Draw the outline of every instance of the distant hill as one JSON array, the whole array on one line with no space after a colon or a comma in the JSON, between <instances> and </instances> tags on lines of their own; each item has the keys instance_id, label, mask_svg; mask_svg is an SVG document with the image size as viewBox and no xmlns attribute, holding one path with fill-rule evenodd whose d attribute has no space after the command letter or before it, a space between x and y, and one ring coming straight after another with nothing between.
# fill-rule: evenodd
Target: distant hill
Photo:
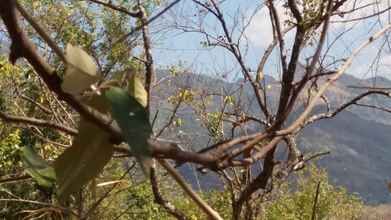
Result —
<instances>
[{"instance_id":1,"label":"distant hill","mask_svg":"<svg viewBox=\"0 0 391 220\"><path fill-rule=\"evenodd\" d=\"M360 107L353 107L341 113L335 118L321 121L305 128L298 138L298 146L305 152L315 152L321 149L330 149L332 153L320 160L319 165L327 169L332 180L338 185L344 186L351 192L356 192L367 202L373 204L391 202L391 197L386 186L386 181L391 180L391 114ZM170 80L163 80L154 94L159 112L157 122L158 127L166 121L172 106L165 100L179 88L190 88L211 93L225 91L225 92L236 91L242 87L241 98L248 111L255 115L260 115L250 87L240 81L234 82L228 82L215 77L187 73ZM170 130L166 132L165 137L174 137L179 134L181 141L190 143L194 150L199 150L205 147L210 143L210 139L192 110L184 107L179 109L178 114L185 122L178 130ZM381 77L362 80L350 75L344 75L338 82L333 85L327 94L332 104L339 104L366 90L349 87L352 86L372 86L391 87L391 81ZM188 165L183 172L195 186L199 185L204 189L219 186L219 180L211 174L204 176L197 174L200 179L196 179L193 171ZM275 108L277 104L277 97L280 88L277 80L270 76L266 76L266 84L271 85L268 94L269 105ZM380 104L386 107L391 107L391 100L378 96L372 96L362 100L367 104ZM209 110L218 109L221 99L216 99ZM159 71L158 76L160 80L169 73L165 71ZM300 101L296 108L296 113L301 112ZM297 70L302 71L301 66ZM253 130L257 129L254 125Z\"/></svg>"},{"instance_id":2,"label":"distant hill","mask_svg":"<svg viewBox=\"0 0 391 220\"><path fill-rule=\"evenodd\" d=\"M391 126L363 119L351 112L348 111L338 114L335 119L325 120L320 123L316 123L306 128L300 136L298 144L303 151L309 151L319 149L329 149L332 153L319 161L319 165L327 169L331 178L336 184L344 186L351 192L356 192L366 201L370 203L384 203L390 201L391 196L388 192L386 182L391 180Z\"/></svg>"}]
</instances>

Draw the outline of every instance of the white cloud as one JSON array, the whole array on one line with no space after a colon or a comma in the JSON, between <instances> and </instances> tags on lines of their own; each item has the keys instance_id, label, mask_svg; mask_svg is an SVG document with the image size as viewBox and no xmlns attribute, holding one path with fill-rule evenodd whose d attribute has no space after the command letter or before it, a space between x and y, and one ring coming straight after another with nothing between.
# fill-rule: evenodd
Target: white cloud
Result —
<instances>
[{"instance_id":1,"label":"white cloud","mask_svg":"<svg viewBox=\"0 0 391 220\"><path fill-rule=\"evenodd\" d=\"M383 56L382 59L381 63L386 66L391 67L391 55L389 54L390 55Z\"/></svg>"},{"instance_id":2,"label":"white cloud","mask_svg":"<svg viewBox=\"0 0 391 220\"><path fill-rule=\"evenodd\" d=\"M354 60L351 66L347 71L347 73L354 75L361 78L367 78L377 76L385 76L390 77L389 73L391 66L391 55L383 50L379 55L379 50L381 42L377 42L369 46L362 51Z\"/></svg>"},{"instance_id":3,"label":"white cloud","mask_svg":"<svg viewBox=\"0 0 391 220\"><path fill-rule=\"evenodd\" d=\"M258 47L265 48L273 41L273 30L270 19L269 12L266 6L264 6L252 17L254 11L249 11L248 15L248 19L251 19L250 24L246 30L245 34L248 38L251 44ZM278 14L280 21L282 29L285 27L284 22L287 18L285 10L282 6L282 2L276 3L276 10Z\"/></svg>"},{"instance_id":4,"label":"white cloud","mask_svg":"<svg viewBox=\"0 0 391 220\"><path fill-rule=\"evenodd\" d=\"M351 50L355 48L370 36L381 28L379 25L373 27L374 21L381 21L383 25L389 23L388 18L388 13L384 13L379 17L375 17L370 19L344 23L342 22L332 23L329 42L330 42L347 28L354 27L351 31L348 32L341 38L337 42L329 52L329 55L339 58L351 56ZM245 33L249 40L250 44L258 49L265 49L273 41L273 32L267 7L263 7L253 16L250 24ZM351 13L346 14L342 17L337 15L332 17L332 21L340 21L369 16L389 8L388 1L378 0L350 0L339 11L346 12L359 8L359 9ZM347 72L359 77L369 77L373 71L369 71L370 65L376 56L380 46L381 39L361 52L359 56L354 59L354 62ZM378 69L378 73L384 75L386 68L391 69L391 55L387 56L383 51L380 65L382 68ZM277 1L276 8L279 15L280 21L283 24L288 17L285 10L286 10L282 5L281 1ZM286 49L289 49L294 38L294 31L290 31L285 38ZM248 18L249 20L254 11L247 11ZM365 6L376 1L378 5Z\"/></svg>"},{"instance_id":5,"label":"white cloud","mask_svg":"<svg viewBox=\"0 0 391 220\"><path fill-rule=\"evenodd\" d=\"M332 21L331 29L341 31L349 28L360 29L364 28L368 30L368 24L376 20L381 22L384 24L389 23L389 15L387 12L368 20L360 20L349 22L342 22L345 21L349 21L352 19L367 17L387 9L391 6L389 1L381 0L382 1L376 0L354 0L348 1L339 9L339 12L345 12L344 16L333 16ZM273 40L273 31L270 19L268 8L264 6L252 17L254 11L248 11L247 19L251 19L250 24L246 30L245 33L252 45L263 48L267 47ZM275 6L282 26L284 30L284 23L288 18L286 10L283 6L283 1L278 1Z\"/></svg>"}]
</instances>

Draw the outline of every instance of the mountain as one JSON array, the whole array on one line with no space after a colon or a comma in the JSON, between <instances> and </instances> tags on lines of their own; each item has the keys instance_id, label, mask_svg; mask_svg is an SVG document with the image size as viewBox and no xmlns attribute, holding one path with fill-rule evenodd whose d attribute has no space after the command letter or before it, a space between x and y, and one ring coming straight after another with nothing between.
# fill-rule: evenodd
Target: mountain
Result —
<instances>
[{"instance_id":1,"label":"mountain","mask_svg":"<svg viewBox=\"0 0 391 220\"><path fill-rule=\"evenodd\" d=\"M356 193L368 203L373 204L391 202L391 196L388 192L386 182L391 180L391 114L372 109L357 106L349 108L332 119L327 119L313 124L303 130L298 137L298 145L303 152L316 152L327 149L331 151L330 155L324 157L318 161L319 165L327 169L333 183L346 187L350 193ZM168 119L173 106L166 101L179 88L190 88L194 91L210 94L224 92L229 94L236 92L235 98L243 101L244 110L254 115L259 115L259 110L251 88L242 81L228 82L215 77L187 73L168 80L163 80L169 73L165 71L159 71L158 80L162 80L153 96L157 104L154 108L160 110L156 121L157 127L161 127ZM183 121L183 125L178 128L168 129L165 133L165 137L179 140L184 146L196 151L208 146L212 141L201 122L191 107L180 107L177 114ZM350 75L343 75L340 80L333 84L327 93L330 103L336 106L365 91L367 91L356 87L391 87L391 81L385 78L379 77L367 79L360 79ZM196 188L208 189L218 187L220 183L217 177L212 174L203 175L196 172L193 166L182 167L182 172ZM277 105L279 90L280 90L278 80L270 76L266 76L266 85L268 85L268 105L275 109ZM369 105L378 105L391 108L391 101L384 97L375 95L363 99L361 103ZM215 98L210 101L209 111L219 111L221 104L221 98ZM299 114L302 110L303 96L298 103L295 109L295 114ZM256 125L250 125L250 130L256 131L258 129ZM319 105L317 112L325 108ZM299 67L299 72L304 67Z\"/></svg>"},{"instance_id":2,"label":"mountain","mask_svg":"<svg viewBox=\"0 0 391 220\"><path fill-rule=\"evenodd\" d=\"M331 154L323 158L318 162L321 167L327 168L332 181L338 185L345 186L351 192L355 192L368 203L383 203L391 201L391 197L387 189L387 181L391 181L391 135L391 126L360 118L355 114L349 111L339 113L335 118L329 120L325 120L305 128L299 138L298 143L302 151L307 152L316 150L327 149L331 151Z\"/></svg>"}]
</instances>

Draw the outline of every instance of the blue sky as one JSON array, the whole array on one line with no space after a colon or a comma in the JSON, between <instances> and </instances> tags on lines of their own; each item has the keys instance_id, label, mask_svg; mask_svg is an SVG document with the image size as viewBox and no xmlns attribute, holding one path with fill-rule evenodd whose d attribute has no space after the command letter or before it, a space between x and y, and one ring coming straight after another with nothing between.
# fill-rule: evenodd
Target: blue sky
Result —
<instances>
[{"instance_id":1,"label":"blue sky","mask_svg":"<svg viewBox=\"0 0 391 220\"><path fill-rule=\"evenodd\" d=\"M155 21L152 25L153 37L153 49L155 61L159 68L163 68L180 63L185 67L194 72L221 76L233 80L241 77L240 69L232 54L221 48L205 48L200 44L206 38L198 33L183 32L173 29L174 20L181 25L190 24L195 28L195 22L202 21L205 30L217 36L222 34L221 27L213 16L204 13L200 16L193 16L200 11L191 0L184 0L164 15L164 19ZM247 23L252 18L244 34L245 38L240 43L246 66L252 70L256 69L260 58L266 48L272 40L272 29L269 19L268 12L261 1L249 0L225 0L221 7L230 29L234 26L234 40L236 40L239 32ZM349 0L346 6L341 10L348 11L353 7L352 2L356 2L356 8L374 1L381 2L376 6L366 7L353 13L346 15L342 18L334 18L327 40L328 45L343 31L350 29L329 51L329 55L339 58L345 58L349 56L352 50L378 30L385 24L389 22L391 16L388 12L381 16L370 19L365 22L361 21L346 23L341 23L337 21L365 16L389 7L389 0ZM373 77L379 75L390 78L391 56L388 43L384 45L377 68L370 68L377 55L378 51L384 41L384 37L364 50L355 60L348 73L361 78ZM275 50L266 68L264 73L278 77L280 66L278 59L279 55L278 50ZM281 21L287 18L281 1L276 0L276 5ZM313 48L308 47L302 53L301 62L305 62L305 58L312 55ZM289 48L293 41L294 31L287 34L286 43L286 48ZM333 58L329 56L330 63Z\"/></svg>"},{"instance_id":2,"label":"blue sky","mask_svg":"<svg viewBox=\"0 0 391 220\"><path fill-rule=\"evenodd\" d=\"M186 33L169 30L154 37L154 50L155 62L162 67L183 63L185 67L189 68L196 72L222 76L227 75L230 80L240 76L238 65L231 54L222 49L203 48L200 42L205 40L204 36L197 33ZM228 22L229 29L235 26L236 36L245 23L253 15L251 22L245 32L246 39L241 44L246 64L251 69L256 69L260 58L268 44L272 41L272 30L267 11L261 2L250 0L226 0L222 6L222 10ZM329 55L340 58L346 58L351 52L356 47L378 30L389 21L389 14L384 14L380 17L373 18L364 22L362 21L343 23L339 21L368 15L388 7L387 1L381 1L379 6L366 7L354 13L346 15L342 18L338 17L334 19L327 39L327 44L331 43L340 32L350 29L329 51ZM212 15L194 16L198 11L192 1L184 0L166 15L164 21L152 25L156 31L172 25L174 20L182 25L197 21L202 20L204 29L216 35L222 34L220 26ZM387 43L380 55L381 59L376 72L371 71L370 65L375 58L384 38L365 49L347 72L358 77L366 78L380 75L388 77L391 65L391 58ZM279 55L275 50L266 69L266 74L278 76L279 64L277 59ZM300 60L304 62L305 58L311 56L313 48L304 49ZM281 3L277 3L277 10L282 20L287 18ZM286 44L288 49L292 43L294 32L287 34ZM356 7L370 3L363 0L356 3ZM350 10L354 5L348 4L342 10ZM333 58L329 57L330 63Z\"/></svg>"}]
</instances>

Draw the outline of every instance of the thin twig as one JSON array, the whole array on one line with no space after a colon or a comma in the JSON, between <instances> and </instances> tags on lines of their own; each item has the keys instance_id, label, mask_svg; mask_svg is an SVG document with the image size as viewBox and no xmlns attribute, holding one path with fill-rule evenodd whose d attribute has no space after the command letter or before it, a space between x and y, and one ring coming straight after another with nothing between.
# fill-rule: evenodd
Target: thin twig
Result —
<instances>
[{"instance_id":1,"label":"thin twig","mask_svg":"<svg viewBox=\"0 0 391 220\"><path fill-rule=\"evenodd\" d=\"M182 94L172 113L167 123L158 131L156 136L154 137L156 138L160 137L165 130L169 127L170 127L172 123L173 123L176 116L178 110L184 98L184 93L182 93Z\"/></svg>"},{"instance_id":2,"label":"thin twig","mask_svg":"<svg viewBox=\"0 0 391 220\"><path fill-rule=\"evenodd\" d=\"M68 127L49 121L42 120L40 119L18 116L12 116L2 112L0 112L0 119L6 122L16 123L21 124L28 125L32 125L42 127L47 127L55 129L71 135L75 135L79 132L78 131L72 128Z\"/></svg>"},{"instance_id":3,"label":"thin twig","mask_svg":"<svg viewBox=\"0 0 391 220\"><path fill-rule=\"evenodd\" d=\"M0 185L3 184L16 183L14 182L23 181L31 178L31 176L29 175L21 175L23 176L12 177L4 178L0 179Z\"/></svg>"},{"instance_id":4,"label":"thin twig","mask_svg":"<svg viewBox=\"0 0 391 220\"><path fill-rule=\"evenodd\" d=\"M86 215L82 218L80 219L88 219L88 218L94 211L100 205L104 199L106 199L109 195L121 182L117 182L113 184L111 188L104 193L91 207L86 213ZM125 177L129 172L129 171L135 167L136 163L133 163L122 175L119 179L120 180L124 179Z\"/></svg>"},{"instance_id":5,"label":"thin twig","mask_svg":"<svg viewBox=\"0 0 391 220\"><path fill-rule=\"evenodd\" d=\"M316 216L317 203L318 201L320 189L321 182L320 180L317 184L316 192L314 200L314 202L312 210L312 215L311 220L315 220Z\"/></svg>"},{"instance_id":6,"label":"thin twig","mask_svg":"<svg viewBox=\"0 0 391 220\"><path fill-rule=\"evenodd\" d=\"M64 207L58 206L56 206L50 203L41 202L32 200L18 199L4 199L0 198L0 203L1 201L8 202L13 202L26 203L38 205L50 207L56 208L72 214L73 215L77 216L77 214L70 209Z\"/></svg>"},{"instance_id":7,"label":"thin twig","mask_svg":"<svg viewBox=\"0 0 391 220\"><path fill-rule=\"evenodd\" d=\"M134 28L128 33L122 36L115 41L113 41L115 42L111 45L114 46L119 43L120 43L125 40L130 36L131 36L135 33L139 31L144 27L142 26L148 25L165 13L171 8L175 5L181 1L182 0L175 0L175 1L171 3L165 8L157 14L149 19L145 23L141 24L138 26Z\"/></svg>"},{"instance_id":8,"label":"thin twig","mask_svg":"<svg viewBox=\"0 0 391 220\"><path fill-rule=\"evenodd\" d=\"M166 211L177 219L180 220L187 220L188 218L186 217L184 213L174 207L171 203L164 199L159 190L159 187L156 172L156 168L152 166L150 174L150 178L152 189L153 194L155 199L155 202L163 207Z\"/></svg>"},{"instance_id":9,"label":"thin twig","mask_svg":"<svg viewBox=\"0 0 391 220\"><path fill-rule=\"evenodd\" d=\"M192 190L191 186L188 185L183 177L168 163L164 160L162 159L158 159L159 164L162 165L173 178L181 187L186 193L198 206L200 208L209 216L209 218L216 220L223 220L219 214L214 210L199 196Z\"/></svg>"},{"instance_id":10,"label":"thin twig","mask_svg":"<svg viewBox=\"0 0 391 220\"><path fill-rule=\"evenodd\" d=\"M141 15L140 11L136 12L132 12L123 7L119 6L118 6L111 4L111 1L110 1L106 3L101 1L95 0L89 0L87 1L93 2L97 4L102 5L105 7L107 7L113 9L113 10L121 12L126 14L132 17L139 18Z\"/></svg>"},{"instance_id":11,"label":"thin twig","mask_svg":"<svg viewBox=\"0 0 391 220\"><path fill-rule=\"evenodd\" d=\"M21 14L37 32L42 38L50 47L64 63L66 63L66 59L64 54L60 48L57 45L51 38L44 29L44 28L40 26L38 22L36 22L34 18L27 13L24 9L18 2L19 1L14 1L16 2L16 6L18 10Z\"/></svg>"}]
</instances>

